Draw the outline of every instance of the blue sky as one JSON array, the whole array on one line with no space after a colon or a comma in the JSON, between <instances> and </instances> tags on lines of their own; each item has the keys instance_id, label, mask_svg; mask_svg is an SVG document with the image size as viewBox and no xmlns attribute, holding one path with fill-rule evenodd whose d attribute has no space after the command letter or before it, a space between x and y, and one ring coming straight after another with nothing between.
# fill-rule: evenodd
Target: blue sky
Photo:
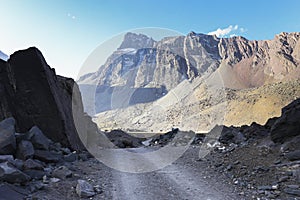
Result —
<instances>
[{"instance_id":1,"label":"blue sky","mask_svg":"<svg viewBox=\"0 0 300 200\"><path fill-rule=\"evenodd\" d=\"M41 50L50 66L55 68L58 74L75 78L81 66L92 51L102 43L114 36L132 29L147 27L158 27L170 29L186 34L192 31L204 33L228 33L220 36L227 37L233 34L241 35L249 39L259 40L264 39L272 39L276 33L284 32L300 32L300 0L280 0L264 1L260 0L248 1L217 1L159 0L128 0L124 1L108 0L0 0L1 7L0 18L1 33L0 38L0 50L8 54L12 53L17 50L35 46Z\"/></svg>"}]
</instances>

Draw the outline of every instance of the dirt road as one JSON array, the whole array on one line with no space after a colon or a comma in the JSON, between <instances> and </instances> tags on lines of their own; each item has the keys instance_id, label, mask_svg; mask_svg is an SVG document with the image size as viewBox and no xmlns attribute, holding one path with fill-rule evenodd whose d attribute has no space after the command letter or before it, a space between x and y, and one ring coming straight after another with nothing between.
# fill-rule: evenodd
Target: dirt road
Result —
<instances>
[{"instance_id":1,"label":"dirt road","mask_svg":"<svg viewBox=\"0 0 300 200\"><path fill-rule=\"evenodd\" d=\"M226 178L219 174L215 174L212 170L206 171L207 167L200 161L196 161L197 159L199 148L189 148L178 160L163 168L155 171L142 173L134 173L122 172L111 168L107 168L107 172L110 174L110 178L105 180L110 187L107 187L102 196L107 199L124 200L157 199L158 200L176 199L219 200L235 200L233 199L241 200L242 198L235 191L232 185L226 182ZM119 151L121 150L113 150L114 153L111 153L111 157L114 161L115 165L123 166L126 165L126 168L136 168L137 160L148 166L158 165L153 161L162 159L152 157L151 161L146 155L143 159L137 158L129 157L124 160L124 154ZM138 153L138 157L144 155L140 153L144 149L130 149L131 152ZM130 161L130 159L135 159L135 161Z\"/></svg>"},{"instance_id":2,"label":"dirt road","mask_svg":"<svg viewBox=\"0 0 300 200\"><path fill-rule=\"evenodd\" d=\"M197 200L243 200L242 196L238 195L233 185L229 183L227 178L207 166L206 162L197 161L199 149L190 147L181 157L171 164L161 169L155 171L142 173L135 173L123 172L106 166L94 158L84 162L79 161L74 163L70 167L74 172L73 178L53 184L34 194L42 199L80 199L75 192L76 182L78 178L87 180L93 185L99 185L103 191L90 199L139 200L167 200L171 199ZM110 156L116 165L124 166L124 156L118 149L110 151ZM145 159L142 161L145 165L156 165L153 160ZM134 163L129 160L125 162L126 168L130 167L128 163L132 163L132 167L135 168ZM148 150L139 149L127 149L132 152L139 152ZM137 154L140 156L144 154Z\"/></svg>"}]
</instances>

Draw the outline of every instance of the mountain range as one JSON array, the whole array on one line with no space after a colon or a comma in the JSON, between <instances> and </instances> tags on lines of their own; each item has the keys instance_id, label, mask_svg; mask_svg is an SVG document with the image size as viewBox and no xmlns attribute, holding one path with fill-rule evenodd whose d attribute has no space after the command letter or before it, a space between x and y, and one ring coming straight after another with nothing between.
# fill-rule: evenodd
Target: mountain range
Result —
<instances>
[{"instance_id":1,"label":"mountain range","mask_svg":"<svg viewBox=\"0 0 300 200\"><path fill-rule=\"evenodd\" d=\"M156 131L168 130L172 127L197 131L207 131L217 124L236 125L249 124L253 122L265 123L269 118L280 115L280 109L289 103L300 95L298 87L300 55L300 34L283 32L277 35L271 40L249 40L240 36L228 38L219 38L214 35L208 35L192 32L185 36L166 37L157 42L144 34L127 33L120 46L95 73L86 74L77 81L83 96L85 111L92 115L97 114L97 122L100 127L111 128L123 128L127 130Z\"/></svg>"}]
</instances>

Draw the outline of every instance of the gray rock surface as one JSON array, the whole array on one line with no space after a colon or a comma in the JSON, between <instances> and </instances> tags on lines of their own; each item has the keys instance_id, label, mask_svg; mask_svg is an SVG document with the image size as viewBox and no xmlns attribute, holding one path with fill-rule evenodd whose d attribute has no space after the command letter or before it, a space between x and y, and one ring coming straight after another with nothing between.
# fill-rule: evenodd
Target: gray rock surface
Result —
<instances>
[{"instance_id":1,"label":"gray rock surface","mask_svg":"<svg viewBox=\"0 0 300 200\"><path fill-rule=\"evenodd\" d=\"M18 169L22 171L24 166L24 161L17 158L12 161L9 162L11 163Z\"/></svg>"},{"instance_id":2,"label":"gray rock surface","mask_svg":"<svg viewBox=\"0 0 300 200\"><path fill-rule=\"evenodd\" d=\"M10 118L6 119L1 122L0 123L0 154L13 154L16 148L15 128L15 122L14 118Z\"/></svg>"},{"instance_id":3,"label":"gray rock surface","mask_svg":"<svg viewBox=\"0 0 300 200\"><path fill-rule=\"evenodd\" d=\"M8 161L13 161L14 159L15 158L11 155L0 155L0 163Z\"/></svg>"},{"instance_id":4,"label":"gray rock surface","mask_svg":"<svg viewBox=\"0 0 300 200\"><path fill-rule=\"evenodd\" d=\"M224 126L217 126L211 131L214 131L214 129L216 129L215 131L219 132L221 133L220 136L219 141L226 144L234 143L235 144L239 144L245 141L246 141L246 139L242 133L237 130L236 129Z\"/></svg>"},{"instance_id":5,"label":"gray rock surface","mask_svg":"<svg viewBox=\"0 0 300 200\"><path fill-rule=\"evenodd\" d=\"M64 179L68 178L72 176L72 171L71 171L65 166L61 166L53 170L52 175L52 176L60 179Z\"/></svg>"},{"instance_id":6,"label":"gray rock surface","mask_svg":"<svg viewBox=\"0 0 300 200\"><path fill-rule=\"evenodd\" d=\"M76 188L76 192L80 197L85 198L91 197L95 195L94 189L93 186L86 181L84 180L78 180Z\"/></svg>"},{"instance_id":7,"label":"gray rock surface","mask_svg":"<svg viewBox=\"0 0 300 200\"><path fill-rule=\"evenodd\" d=\"M22 189L11 184L3 183L1 184L0 185L0 200L16 200L23 199L27 197L29 193L29 191Z\"/></svg>"},{"instance_id":8,"label":"gray rock surface","mask_svg":"<svg viewBox=\"0 0 300 200\"><path fill-rule=\"evenodd\" d=\"M4 163L0 163L0 180L9 182L10 183L22 183L26 182L30 180L30 177L18 169L13 166L13 165L8 162L2 162Z\"/></svg>"},{"instance_id":9,"label":"gray rock surface","mask_svg":"<svg viewBox=\"0 0 300 200\"><path fill-rule=\"evenodd\" d=\"M291 161L300 160L300 150L295 150L297 151L288 152L285 156L285 157Z\"/></svg>"},{"instance_id":10,"label":"gray rock surface","mask_svg":"<svg viewBox=\"0 0 300 200\"><path fill-rule=\"evenodd\" d=\"M77 160L78 160L78 155L74 153L69 153L68 155L64 155L64 157L63 157L66 162L73 162Z\"/></svg>"},{"instance_id":11,"label":"gray rock surface","mask_svg":"<svg viewBox=\"0 0 300 200\"><path fill-rule=\"evenodd\" d=\"M39 162L31 159L27 159L24 163L24 169L36 169L41 170L45 167Z\"/></svg>"},{"instance_id":12,"label":"gray rock surface","mask_svg":"<svg viewBox=\"0 0 300 200\"><path fill-rule=\"evenodd\" d=\"M16 152L17 157L23 160L25 160L29 158L33 158L34 154L34 148L31 142L26 140L23 140L18 143L17 154Z\"/></svg>"},{"instance_id":13,"label":"gray rock surface","mask_svg":"<svg viewBox=\"0 0 300 200\"><path fill-rule=\"evenodd\" d=\"M31 179L40 180L42 180L43 176L46 175L46 172L42 170L30 169L26 169L28 170L25 170L22 172L31 177Z\"/></svg>"},{"instance_id":14,"label":"gray rock surface","mask_svg":"<svg viewBox=\"0 0 300 200\"><path fill-rule=\"evenodd\" d=\"M29 134L32 135L31 140L31 141L33 145L36 149L47 150L49 149L49 146L51 142L42 132L37 126L33 126L29 131Z\"/></svg>"},{"instance_id":15,"label":"gray rock surface","mask_svg":"<svg viewBox=\"0 0 300 200\"><path fill-rule=\"evenodd\" d=\"M35 156L35 158L47 163L55 162L53 163L55 163L60 161L62 157L62 155L58 153L54 152L51 152L43 150L35 150L34 158Z\"/></svg>"},{"instance_id":16,"label":"gray rock surface","mask_svg":"<svg viewBox=\"0 0 300 200\"><path fill-rule=\"evenodd\" d=\"M271 129L271 137L273 141L280 143L282 143L286 141L292 137L296 136L300 134L300 125L299 121L300 117L300 99L297 99L282 109L282 113L281 115L275 122Z\"/></svg>"},{"instance_id":17,"label":"gray rock surface","mask_svg":"<svg viewBox=\"0 0 300 200\"><path fill-rule=\"evenodd\" d=\"M295 189L288 188L284 189L284 192L288 194L294 195L295 196L300 197L300 190L299 189Z\"/></svg>"}]
</instances>

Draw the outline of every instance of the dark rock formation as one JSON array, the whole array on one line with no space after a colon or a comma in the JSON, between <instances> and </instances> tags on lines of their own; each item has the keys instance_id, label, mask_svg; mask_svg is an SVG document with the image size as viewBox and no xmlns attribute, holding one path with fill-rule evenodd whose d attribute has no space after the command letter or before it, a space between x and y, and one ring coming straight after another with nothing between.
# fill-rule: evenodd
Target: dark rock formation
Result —
<instances>
[{"instance_id":1,"label":"dark rock formation","mask_svg":"<svg viewBox=\"0 0 300 200\"><path fill-rule=\"evenodd\" d=\"M174 139L179 130L178 129L174 129L174 130L168 132L164 134L157 135L153 137L152 138L150 142L150 146L151 144L152 146L157 144L162 145L162 146L167 144L173 139Z\"/></svg>"},{"instance_id":2,"label":"dark rock formation","mask_svg":"<svg viewBox=\"0 0 300 200\"><path fill-rule=\"evenodd\" d=\"M35 126L30 129L29 134L32 136L31 139L33 146L38 149L47 150L49 149L49 146L51 142L42 132L37 126Z\"/></svg>"},{"instance_id":3,"label":"dark rock formation","mask_svg":"<svg viewBox=\"0 0 300 200\"><path fill-rule=\"evenodd\" d=\"M43 165L37 161L31 159L27 159L24 163L24 167L25 171L27 169L34 169L39 170L43 169Z\"/></svg>"},{"instance_id":4,"label":"dark rock formation","mask_svg":"<svg viewBox=\"0 0 300 200\"><path fill-rule=\"evenodd\" d=\"M62 156L59 153L46 151L44 150L35 150L34 158L35 156L35 158L47 163L51 163L52 162L54 163L59 162Z\"/></svg>"},{"instance_id":5,"label":"dark rock formation","mask_svg":"<svg viewBox=\"0 0 300 200\"><path fill-rule=\"evenodd\" d=\"M0 192L1 196L0 198L1 200L14 199L22 199L26 198L26 197L29 193L29 192L18 187L12 184L9 184L5 183L0 185Z\"/></svg>"},{"instance_id":6,"label":"dark rock formation","mask_svg":"<svg viewBox=\"0 0 300 200\"><path fill-rule=\"evenodd\" d=\"M282 109L282 114L274 123L271 129L271 138L274 142L281 143L282 143L295 136L300 135L300 99L297 99Z\"/></svg>"},{"instance_id":7,"label":"dark rock formation","mask_svg":"<svg viewBox=\"0 0 300 200\"><path fill-rule=\"evenodd\" d=\"M239 131L233 128L228 127L224 126L217 126L212 130L213 132L215 128L216 130L214 131L220 131L220 130L217 130L221 128L221 130L220 135L219 141L225 144L229 144L231 143L238 144L244 142L246 139L243 134Z\"/></svg>"},{"instance_id":8,"label":"dark rock formation","mask_svg":"<svg viewBox=\"0 0 300 200\"><path fill-rule=\"evenodd\" d=\"M15 120L12 118L8 118L0 123L0 154L12 154L16 148L15 128Z\"/></svg>"},{"instance_id":9,"label":"dark rock formation","mask_svg":"<svg viewBox=\"0 0 300 200\"><path fill-rule=\"evenodd\" d=\"M54 177L61 179L65 179L72 176L72 171L71 171L65 166L61 166L53 170L52 175Z\"/></svg>"},{"instance_id":10,"label":"dark rock formation","mask_svg":"<svg viewBox=\"0 0 300 200\"><path fill-rule=\"evenodd\" d=\"M120 148L135 148L143 146L141 142L145 140L142 138L138 138L131 135L121 130L113 130L110 132L105 132L106 137L117 147Z\"/></svg>"},{"instance_id":11,"label":"dark rock formation","mask_svg":"<svg viewBox=\"0 0 300 200\"><path fill-rule=\"evenodd\" d=\"M9 182L10 183L22 183L26 182L30 180L30 178L29 176L25 174L21 171L14 167L11 163L7 162L4 162L0 164L0 180Z\"/></svg>"},{"instance_id":12,"label":"dark rock formation","mask_svg":"<svg viewBox=\"0 0 300 200\"><path fill-rule=\"evenodd\" d=\"M34 154L34 148L31 142L30 141L22 140L18 145L17 152L17 156L15 157L21 158L19 159L25 160L29 158L32 158Z\"/></svg>"},{"instance_id":13,"label":"dark rock formation","mask_svg":"<svg viewBox=\"0 0 300 200\"><path fill-rule=\"evenodd\" d=\"M16 120L16 130L19 132L25 132L35 125L39 127L43 131L46 136L55 142L59 142L72 148L78 150L83 149L83 146L78 136L72 113L72 105L76 112L74 115L77 123L83 123L81 126L85 127L84 123L91 119L84 117L80 93L77 85L73 79L55 75L55 70L49 67L41 53L37 48L32 47L28 49L19 51L14 53L7 62L0 60L0 120L13 116ZM82 128L83 133L87 132Z\"/></svg>"},{"instance_id":14,"label":"dark rock formation","mask_svg":"<svg viewBox=\"0 0 300 200\"><path fill-rule=\"evenodd\" d=\"M289 152L284 156L291 161L298 160L300 160L300 150L296 150L296 151Z\"/></svg>"}]
</instances>

